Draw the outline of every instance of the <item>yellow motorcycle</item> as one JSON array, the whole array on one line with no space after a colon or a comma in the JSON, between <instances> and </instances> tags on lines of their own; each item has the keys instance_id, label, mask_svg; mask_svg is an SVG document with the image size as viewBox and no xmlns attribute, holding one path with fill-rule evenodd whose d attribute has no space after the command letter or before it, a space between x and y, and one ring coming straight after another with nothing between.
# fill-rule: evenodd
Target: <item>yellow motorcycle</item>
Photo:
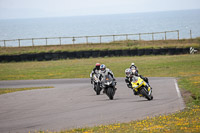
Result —
<instances>
[{"instance_id":1,"label":"yellow motorcycle","mask_svg":"<svg viewBox=\"0 0 200 133\"><path fill-rule=\"evenodd\" d=\"M131 84L132 84L132 88L134 92L135 90L135 93L142 97L144 97L149 100L153 100L152 89L143 79L137 76L133 76Z\"/></svg>"}]
</instances>

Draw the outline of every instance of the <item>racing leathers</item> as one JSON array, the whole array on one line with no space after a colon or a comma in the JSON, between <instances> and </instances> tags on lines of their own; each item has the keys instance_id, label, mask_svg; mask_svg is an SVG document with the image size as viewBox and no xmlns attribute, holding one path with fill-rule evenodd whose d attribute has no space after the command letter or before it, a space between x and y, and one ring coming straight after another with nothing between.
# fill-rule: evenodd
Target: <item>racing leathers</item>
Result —
<instances>
[{"instance_id":1,"label":"racing leathers","mask_svg":"<svg viewBox=\"0 0 200 133\"><path fill-rule=\"evenodd\" d=\"M104 71L100 71L100 78L98 79L102 80L104 78L102 77L109 74L114 80L115 80L113 72L109 69L107 68L106 67Z\"/></svg>"},{"instance_id":2,"label":"racing leathers","mask_svg":"<svg viewBox=\"0 0 200 133\"><path fill-rule=\"evenodd\" d=\"M138 74L138 71L134 71L135 68L131 69L129 69L129 68L125 70L126 74L125 81L127 85L128 88L132 88L132 83L131 85L132 79L134 75L139 77L142 78L150 87L148 80L148 78L147 77L143 77L143 76ZM137 95L137 92L134 91L134 94Z\"/></svg>"},{"instance_id":3,"label":"racing leathers","mask_svg":"<svg viewBox=\"0 0 200 133\"><path fill-rule=\"evenodd\" d=\"M95 67L90 74L91 82L92 85L93 83L93 75L99 73L100 73L100 69L97 69L97 67Z\"/></svg>"},{"instance_id":4,"label":"racing leathers","mask_svg":"<svg viewBox=\"0 0 200 133\"><path fill-rule=\"evenodd\" d=\"M116 85L116 80L113 73L110 69L106 68L104 68L106 69L102 71L101 69L99 80L100 78L100 81L102 81L105 75L110 75L113 79L113 80L115 83ZM115 91L117 89L115 86ZM105 90L102 92L105 93Z\"/></svg>"},{"instance_id":5,"label":"racing leathers","mask_svg":"<svg viewBox=\"0 0 200 133\"><path fill-rule=\"evenodd\" d=\"M135 72L133 74L137 76L138 76L138 69L135 65L131 65L130 67L131 71L135 70Z\"/></svg>"},{"instance_id":6,"label":"racing leathers","mask_svg":"<svg viewBox=\"0 0 200 133\"><path fill-rule=\"evenodd\" d=\"M125 81L126 82L128 87L131 88L132 86L131 87L132 78L134 74L132 74L128 77L129 76L126 76ZM134 75L139 77L142 78L148 85L149 83L148 78L146 77L141 76L143 75L136 74L138 75Z\"/></svg>"}]
</instances>

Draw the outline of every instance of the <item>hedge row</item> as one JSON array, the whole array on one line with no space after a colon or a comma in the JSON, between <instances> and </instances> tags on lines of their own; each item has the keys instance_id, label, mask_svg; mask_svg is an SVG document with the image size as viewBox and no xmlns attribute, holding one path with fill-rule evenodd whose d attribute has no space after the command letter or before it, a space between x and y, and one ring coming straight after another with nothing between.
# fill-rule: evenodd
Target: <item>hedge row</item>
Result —
<instances>
[{"instance_id":1,"label":"hedge row","mask_svg":"<svg viewBox=\"0 0 200 133\"><path fill-rule=\"evenodd\" d=\"M110 56L108 57L115 56L132 56L151 55L166 55L166 54L170 55L185 54L189 53L189 48L162 48L160 49L136 49L118 50L106 50L102 51L98 50L94 51L84 51L68 52L64 52L46 53L29 54L13 55L1 55L0 58L0 62L9 62L13 61L17 62L24 61L37 61L50 60L67 59L82 58L97 57L101 57Z\"/></svg>"}]
</instances>

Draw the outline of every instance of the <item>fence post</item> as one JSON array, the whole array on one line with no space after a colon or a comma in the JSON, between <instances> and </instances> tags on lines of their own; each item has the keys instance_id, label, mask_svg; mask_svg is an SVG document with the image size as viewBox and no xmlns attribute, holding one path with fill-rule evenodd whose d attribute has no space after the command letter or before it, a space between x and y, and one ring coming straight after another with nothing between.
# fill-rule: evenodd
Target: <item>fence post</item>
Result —
<instances>
[{"instance_id":1,"label":"fence post","mask_svg":"<svg viewBox=\"0 0 200 133\"><path fill-rule=\"evenodd\" d=\"M6 47L6 41L4 39L4 47Z\"/></svg>"},{"instance_id":2,"label":"fence post","mask_svg":"<svg viewBox=\"0 0 200 133\"><path fill-rule=\"evenodd\" d=\"M20 48L20 39L18 39L19 45Z\"/></svg>"},{"instance_id":3,"label":"fence post","mask_svg":"<svg viewBox=\"0 0 200 133\"><path fill-rule=\"evenodd\" d=\"M72 38L73 44L74 44L76 40L75 41L75 37Z\"/></svg>"},{"instance_id":4,"label":"fence post","mask_svg":"<svg viewBox=\"0 0 200 133\"><path fill-rule=\"evenodd\" d=\"M190 30L190 39L192 39L192 30Z\"/></svg>"},{"instance_id":5,"label":"fence post","mask_svg":"<svg viewBox=\"0 0 200 133\"><path fill-rule=\"evenodd\" d=\"M47 41L47 37L46 40L46 46L48 42Z\"/></svg>"},{"instance_id":6,"label":"fence post","mask_svg":"<svg viewBox=\"0 0 200 133\"><path fill-rule=\"evenodd\" d=\"M139 42L141 39L141 33L139 33Z\"/></svg>"},{"instance_id":7,"label":"fence post","mask_svg":"<svg viewBox=\"0 0 200 133\"><path fill-rule=\"evenodd\" d=\"M178 38L179 41L179 30L177 30Z\"/></svg>"},{"instance_id":8,"label":"fence post","mask_svg":"<svg viewBox=\"0 0 200 133\"><path fill-rule=\"evenodd\" d=\"M62 42L61 41L61 37L59 37L60 44L60 46Z\"/></svg>"},{"instance_id":9,"label":"fence post","mask_svg":"<svg viewBox=\"0 0 200 133\"><path fill-rule=\"evenodd\" d=\"M88 37L86 35L86 44L88 44Z\"/></svg>"},{"instance_id":10,"label":"fence post","mask_svg":"<svg viewBox=\"0 0 200 133\"><path fill-rule=\"evenodd\" d=\"M32 45L34 48L34 39L32 37Z\"/></svg>"},{"instance_id":11,"label":"fence post","mask_svg":"<svg viewBox=\"0 0 200 133\"><path fill-rule=\"evenodd\" d=\"M154 33L152 33L152 39L154 42Z\"/></svg>"},{"instance_id":12,"label":"fence post","mask_svg":"<svg viewBox=\"0 0 200 133\"><path fill-rule=\"evenodd\" d=\"M128 34L126 34L126 39L128 42Z\"/></svg>"},{"instance_id":13,"label":"fence post","mask_svg":"<svg viewBox=\"0 0 200 133\"><path fill-rule=\"evenodd\" d=\"M101 35L100 37L100 45L101 43Z\"/></svg>"},{"instance_id":14,"label":"fence post","mask_svg":"<svg viewBox=\"0 0 200 133\"><path fill-rule=\"evenodd\" d=\"M113 43L115 40L115 35L113 35Z\"/></svg>"},{"instance_id":15,"label":"fence post","mask_svg":"<svg viewBox=\"0 0 200 133\"><path fill-rule=\"evenodd\" d=\"M166 32L167 33L165 30L165 40L167 40Z\"/></svg>"}]
</instances>

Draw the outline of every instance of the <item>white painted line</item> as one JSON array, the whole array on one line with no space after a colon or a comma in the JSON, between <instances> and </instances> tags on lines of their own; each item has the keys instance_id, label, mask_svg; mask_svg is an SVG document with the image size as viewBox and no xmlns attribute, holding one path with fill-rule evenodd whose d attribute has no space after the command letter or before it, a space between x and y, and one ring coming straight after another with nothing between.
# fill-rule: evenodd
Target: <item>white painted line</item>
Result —
<instances>
[{"instance_id":1,"label":"white painted line","mask_svg":"<svg viewBox=\"0 0 200 133\"><path fill-rule=\"evenodd\" d=\"M175 84L175 87L179 98L181 98L181 95L180 90L177 83L176 79L174 80Z\"/></svg>"}]
</instances>

